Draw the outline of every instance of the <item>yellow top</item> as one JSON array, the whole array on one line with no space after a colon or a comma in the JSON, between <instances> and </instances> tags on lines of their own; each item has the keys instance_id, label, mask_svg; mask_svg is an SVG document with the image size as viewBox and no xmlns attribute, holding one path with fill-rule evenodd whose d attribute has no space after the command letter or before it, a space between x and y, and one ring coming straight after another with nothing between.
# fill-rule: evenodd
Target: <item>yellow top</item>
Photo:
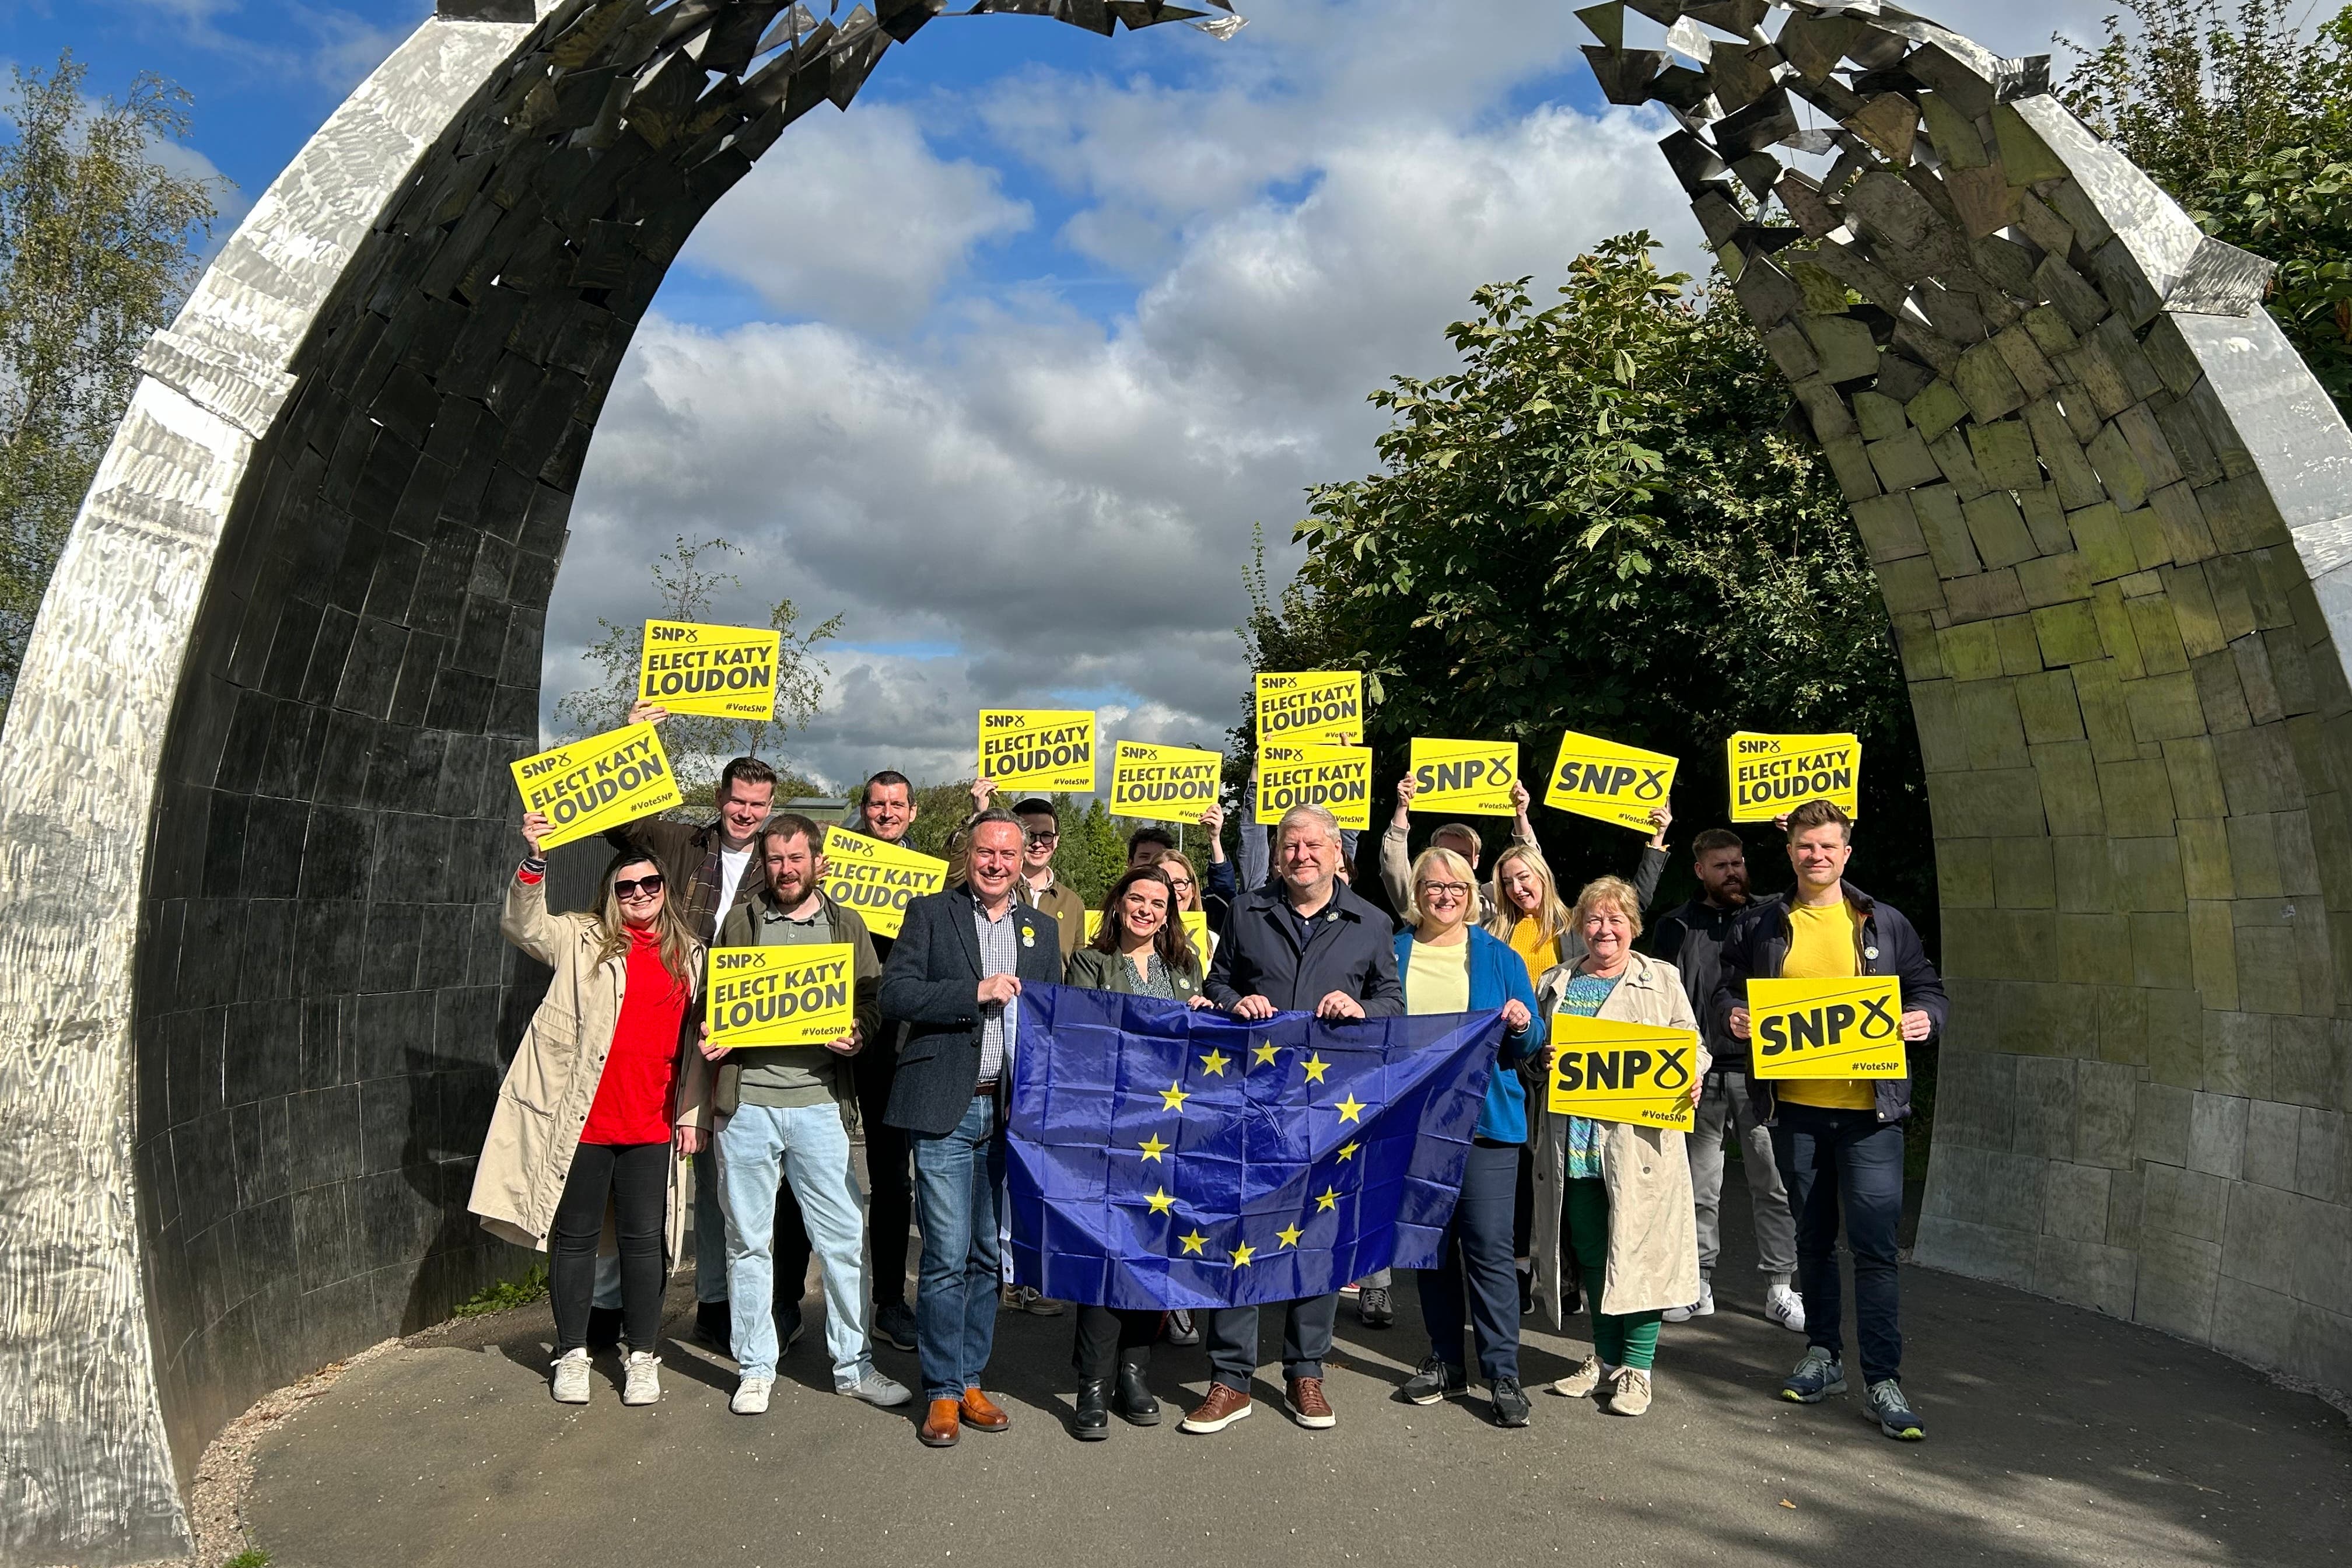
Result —
<instances>
[{"instance_id":1,"label":"yellow top","mask_svg":"<svg viewBox=\"0 0 2352 1568\"><path fill-rule=\"evenodd\" d=\"M1561 961L1560 947L1557 935L1546 935L1535 918L1523 916L1514 923L1508 943L1522 958L1528 971L1531 984Z\"/></svg>"},{"instance_id":2,"label":"yellow top","mask_svg":"<svg viewBox=\"0 0 2352 1568\"><path fill-rule=\"evenodd\" d=\"M1825 906L1790 905L1790 943L1780 974L1785 979L1833 979L1858 976L1856 933L1859 921L1851 906L1842 900ZM1778 1080L1778 1096L1790 1102L1825 1108L1874 1110L1876 1102L1874 1080L1864 1079L1800 1079Z\"/></svg>"},{"instance_id":3,"label":"yellow top","mask_svg":"<svg viewBox=\"0 0 2352 1568\"><path fill-rule=\"evenodd\" d=\"M1408 1014L1416 1016L1466 1013L1469 1009L1470 984L1467 961L1471 943L1466 940L1449 945L1433 945L1417 940L1411 945L1405 984Z\"/></svg>"}]
</instances>

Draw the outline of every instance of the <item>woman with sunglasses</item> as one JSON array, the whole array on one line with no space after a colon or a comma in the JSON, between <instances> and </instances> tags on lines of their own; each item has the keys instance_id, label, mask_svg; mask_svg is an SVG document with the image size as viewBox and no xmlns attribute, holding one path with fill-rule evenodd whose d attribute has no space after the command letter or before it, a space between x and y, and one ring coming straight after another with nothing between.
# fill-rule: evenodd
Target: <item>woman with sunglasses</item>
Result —
<instances>
[{"instance_id":1,"label":"woman with sunglasses","mask_svg":"<svg viewBox=\"0 0 2352 1568\"><path fill-rule=\"evenodd\" d=\"M1432 1335L1432 1352L1402 1389L1406 1400L1428 1405L1468 1389L1464 1347L1465 1289L1481 1376L1488 1383L1496 1424L1512 1427L1527 1426L1531 1409L1519 1378L1519 1301L1514 1268L1513 1219L1520 1150L1528 1136L1528 1109L1518 1065L1542 1049L1545 1034L1525 964L1512 948L1473 922L1479 892L1468 860L1452 849L1434 846L1421 854L1412 868L1411 929L1396 937L1396 960L1409 1016L1501 1011L1505 1030L1465 1163L1460 1196L1441 1242L1439 1265L1416 1275L1423 1315Z\"/></svg>"},{"instance_id":2,"label":"woman with sunglasses","mask_svg":"<svg viewBox=\"0 0 2352 1568\"><path fill-rule=\"evenodd\" d=\"M691 1037L704 952L674 910L656 863L626 850L606 868L596 913L548 911L541 842L552 829L543 814L528 814L521 828L530 848L508 889L500 930L511 943L555 973L506 1076L479 1160L469 1207L496 1236L549 1252L549 1284L556 1327L552 1397L568 1405L589 1402L587 1329L600 1236L610 1210L617 1238L624 1304L625 1405L649 1405L659 1399L657 1342L667 1258L677 1255L685 1210L682 1163L671 1156L700 1152L709 1123L707 1068Z\"/></svg>"}]
</instances>

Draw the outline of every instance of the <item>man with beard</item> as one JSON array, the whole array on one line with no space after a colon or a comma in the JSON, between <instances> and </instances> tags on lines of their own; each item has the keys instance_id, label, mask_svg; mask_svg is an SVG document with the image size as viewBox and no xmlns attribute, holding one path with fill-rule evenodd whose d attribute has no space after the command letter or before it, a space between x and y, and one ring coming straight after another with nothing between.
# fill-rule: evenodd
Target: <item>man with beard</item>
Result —
<instances>
[{"instance_id":1,"label":"man with beard","mask_svg":"<svg viewBox=\"0 0 2352 1568\"><path fill-rule=\"evenodd\" d=\"M1713 1059L1686 1144L1695 1201L1702 1289L1696 1302L1665 1310L1664 1321L1677 1323L1715 1311L1711 1274L1720 1251L1720 1203L1725 1173L1727 1131L1738 1138L1751 1197L1759 1265L1769 1279L1764 1311L1769 1320L1800 1333L1806 1327L1802 1300L1790 1283L1796 1267L1794 1223L1773 1153L1769 1130L1757 1119L1748 1091L1750 1043L1709 1022L1706 1043ZM1748 905L1744 843L1736 833L1718 828L1702 832L1694 841L1694 868L1702 894L1660 919L1654 936L1653 955L1674 964L1698 1018L1712 1019L1712 1000L1721 972L1721 949L1734 921Z\"/></svg>"}]
</instances>

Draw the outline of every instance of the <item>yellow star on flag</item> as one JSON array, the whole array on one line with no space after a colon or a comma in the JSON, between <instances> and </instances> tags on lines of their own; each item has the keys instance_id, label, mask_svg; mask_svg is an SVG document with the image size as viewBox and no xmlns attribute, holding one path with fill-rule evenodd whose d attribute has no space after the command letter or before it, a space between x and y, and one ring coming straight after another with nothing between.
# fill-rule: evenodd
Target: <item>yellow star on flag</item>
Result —
<instances>
[{"instance_id":1,"label":"yellow star on flag","mask_svg":"<svg viewBox=\"0 0 2352 1568\"><path fill-rule=\"evenodd\" d=\"M1181 1112L1182 1102L1190 1097L1188 1091L1181 1090L1179 1083L1172 1081L1168 1089L1162 1091L1163 1110Z\"/></svg>"},{"instance_id":2,"label":"yellow star on flag","mask_svg":"<svg viewBox=\"0 0 2352 1568\"><path fill-rule=\"evenodd\" d=\"M1203 1247L1208 1238L1196 1230L1179 1238L1182 1244L1184 1255L1202 1254Z\"/></svg>"},{"instance_id":3,"label":"yellow star on flag","mask_svg":"<svg viewBox=\"0 0 2352 1568\"><path fill-rule=\"evenodd\" d=\"M1351 1142L1340 1148L1338 1153L1338 1159L1342 1162L1350 1161L1360 1148L1359 1142Z\"/></svg>"},{"instance_id":4,"label":"yellow star on flag","mask_svg":"<svg viewBox=\"0 0 2352 1568\"><path fill-rule=\"evenodd\" d=\"M1318 1055L1311 1057L1303 1064L1308 1082L1322 1082L1329 1064L1322 1061Z\"/></svg>"},{"instance_id":5,"label":"yellow star on flag","mask_svg":"<svg viewBox=\"0 0 2352 1568\"><path fill-rule=\"evenodd\" d=\"M1270 1065L1276 1062L1279 1049L1269 1041L1263 1041L1252 1050L1257 1063Z\"/></svg>"},{"instance_id":6,"label":"yellow star on flag","mask_svg":"<svg viewBox=\"0 0 2352 1568\"><path fill-rule=\"evenodd\" d=\"M1249 1266L1254 1256L1255 1249L1245 1243L1232 1250L1231 1254L1233 1266L1237 1268Z\"/></svg>"},{"instance_id":7,"label":"yellow star on flag","mask_svg":"<svg viewBox=\"0 0 2352 1568\"><path fill-rule=\"evenodd\" d=\"M1157 1139L1156 1133L1139 1146L1145 1161L1160 1161L1166 1149L1171 1146Z\"/></svg>"},{"instance_id":8,"label":"yellow star on flag","mask_svg":"<svg viewBox=\"0 0 2352 1568\"><path fill-rule=\"evenodd\" d=\"M1302 1229L1294 1225L1286 1227L1276 1233L1282 1247L1294 1247L1303 1234Z\"/></svg>"},{"instance_id":9,"label":"yellow star on flag","mask_svg":"<svg viewBox=\"0 0 2352 1568\"><path fill-rule=\"evenodd\" d=\"M1327 1191L1317 1197L1318 1212L1336 1210L1337 1193L1336 1188L1327 1187Z\"/></svg>"},{"instance_id":10,"label":"yellow star on flag","mask_svg":"<svg viewBox=\"0 0 2352 1568\"><path fill-rule=\"evenodd\" d=\"M1231 1059L1213 1047L1212 1052L1200 1058L1202 1070L1207 1076L1221 1076Z\"/></svg>"},{"instance_id":11,"label":"yellow star on flag","mask_svg":"<svg viewBox=\"0 0 2352 1568\"><path fill-rule=\"evenodd\" d=\"M1348 1098L1337 1106L1340 1120L1343 1123L1360 1121L1360 1111L1365 1108L1362 1103L1356 1100L1350 1092Z\"/></svg>"},{"instance_id":12,"label":"yellow star on flag","mask_svg":"<svg viewBox=\"0 0 2352 1568\"><path fill-rule=\"evenodd\" d=\"M1149 1195L1147 1200L1153 1213L1160 1213L1169 1212L1172 1206L1173 1200L1171 1196L1164 1192L1164 1186Z\"/></svg>"}]
</instances>

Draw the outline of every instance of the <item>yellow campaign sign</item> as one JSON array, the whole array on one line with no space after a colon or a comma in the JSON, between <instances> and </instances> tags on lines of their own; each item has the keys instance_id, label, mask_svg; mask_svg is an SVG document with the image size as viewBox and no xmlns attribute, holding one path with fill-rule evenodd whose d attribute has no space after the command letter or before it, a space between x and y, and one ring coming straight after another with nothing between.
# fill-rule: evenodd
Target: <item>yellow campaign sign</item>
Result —
<instances>
[{"instance_id":1,"label":"yellow campaign sign","mask_svg":"<svg viewBox=\"0 0 2352 1568\"><path fill-rule=\"evenodd\" d=\"M1551 1040L1554 1050L1549 1104L1554 1113L1690 1131L1695 1122L1690 1092L1697 1068L1699 1041L1696 1032L1557 1013L1552 1019Z\"/></svg>"},{"instance_id":2,"label":"yellow campaign sign","mask_svg":"<svg viewBox=\"0 0 2352 1568\"><path fill-rule=\"evenodd\" d=\"M1360 672L1262 673L1255 677L1255 725L1260 746L1277 742L1356 746L1362 742L1363 679Z\"/></svg>"},{"instance_id":3,"label":"yellow campaign sign","mask_svg":"<svg viewBox=\"0 0 2352 1568\"><path fill-rule=\"evenodd\" d=\"M709 1043L723 1047L820 1046L850 1036L855 1023L855 949L850 943L714 948L709 952L708 981Z\"/></svg>"},{"instance_id":4,"label":"yellow campaign sign","mask_svg":"<svg viewBox=\"0 0 2352 1568\"><path fill-rule=\"evenodd\" d=\"M982 710L978 718L978 761L980 776L993 780L1001 790L1089 793L1096 788L1096 714L1088 710Z\"/></svg>"},{"instance_id":5,"label":"yellow campaign sign","mask_svg":"<svg viewBox=\"0 0 2352 1568\"><path fill-rule=\"evenodd\" d=\"M1175 823L1194 823L1218 797L1223 760L1219 752L1123 741L1115 746L1109 812L1116 816Z\"/></svg>"},{"instance_id":6,"label":"yellow campaign sign","mask_svg":"<svg viewBox=\"0 0 2352 1568\"><path fill-rule=\"evenodd\" d=\"M1473 815L1514 816L1509 789L1518 777L1518 743L1413 738L1410 749L1410 770L1418 788L1410 806L1413 812L1448 812Z\"/></svg>"},{"instance_id":7,"label":"yellow campaign sign","mask_svg":"<svg viewBox=\"0 0 2352 1568\"><path fill-rule=\"evenodd\" d=\"M509 764L525 811L544 813L554 830L541 841L541 849L556 847L680 804L682 798L654 724L632 725L575 742Z\"/></svg>"},{"instance_id":8,"label":"yellow campaign sign","mask_svg":"<svg viewBox=\"0 0 2352 1568\"><path fill-rule=\"evenodd\" d=\"M674 713L764 721L773 719L780 633L742 627L649 620L645 623L637 696Z\"/></svg>"},{"instance_id":9,"label":"yellow campaign sign","mask_svg":"<svg viewBox=\"0 0 2352 1568\"><path fill-rule=\"evenodd\" d=\"M1888 977L1819 980L1748 980L1747 985L1754 1076L1763 1079L1809 1079L1901 1078L1907 1075L1907 1055L1900 1031L1901 1001L1899 978Z\"/></svg>"},{"instance_id":10,"label":"yellow campaign sign","mask_svg":"<svg viewBox=\"0 0 2352 1568\"><path fill-rule=\"evenodd\" d=\"M1795 735L1737 732L1726 742L1733 822L1769 821L1790 812L1810 799L1826 798L1858 818L1859 740L1853 733Z\"/></svg>"},{"instance_id":11,"label":"yellow campaign sign","mask_svg":"<svg viewBox=\"0 0 2352 1568\"><path fill-rule=\"evenodd\" d=\"M1180 919L1196 954L1200 956L1205 969L1209 942L1208 917L1205 911L1188 910L1180 912ZM1103 916L1099 910L1089 909L1086 910L1082 943L1090 944L1099 933Z\"/></svg>"},{"instance_id":12,"label":"yellow campaign sign","mask_svg":"<svg viewBox=\"0 0 2352 1568\"><path fill-rule=\"evenodd\" d=\"M1544 798L1549 806L1647 833L1654 831L1648 812L1667 803L1678 763L1676 758L1571 731L1564 735Z\"/></svg>"},{"instance_id":13,"label":"yellow campaign sign","mask_svg":"<svg viewBox=\"0 0 2352 1568\"><path fill-rule=\"evenodd\" d=\"M822 849L826 867L821 889L838 903L859 913L873 934L894 938L899 933L907 904L913 898L937 892L943 887L950 865L945 860L877 840L837 826L827 826Z\"/></svg>"},{"instance_id":14,"label":"yellow campaign sign","mask_svg":"<svg viewBox=\"0 0 2352 1568\"><path fill-rule=\"evenodd\" d=\"M1264 748L1259 758L1255 821L1263 826L1277 824L1286 811L1301 805L1320 805L1330 810L1343 828L1366 829L1370 826L1372 752L1359 746L1284 746Z\"/></svg>"}]
</instances>

